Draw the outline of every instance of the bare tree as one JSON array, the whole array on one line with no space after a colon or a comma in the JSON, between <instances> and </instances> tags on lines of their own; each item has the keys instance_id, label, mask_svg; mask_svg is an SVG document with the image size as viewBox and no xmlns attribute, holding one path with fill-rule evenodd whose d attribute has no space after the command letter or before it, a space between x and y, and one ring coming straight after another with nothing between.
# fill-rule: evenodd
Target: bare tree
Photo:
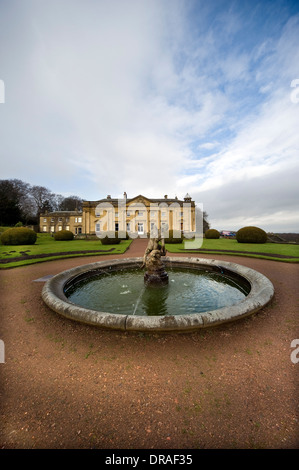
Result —
<instances>
[{"instance_id":1,"label":"bare tree","mask_svg":"<svg viewBox=\"0 0 299 470\"><path fill-rule=\"evenodd\" d=\"M202 210L198 207L195 208L196 213L196 217L202 218L202 229L204 234L208 228L209 230L210 225L207 219L208 219L208 215L206 211L200 211Z\"/></svg>"},{"instance_id":2,"label":"bare tree","mask_svg":"<svg viewBox=\"0 0 299 470\"><path fill-rule=\"evenodd\" d=\"M66 197L64 197L59 206L59 210L74 211L76 210L81 211L82 209L82 199L74 195Z\"/></svg>"},{"instance_id":3,"label":"bare tree","mask_svg":"<svg viewBox=\"0 0 299 470\"><path fill-rule=\"evenodd\" d=\"M210 223L208 221L208 215L206 211L203 211L203 233L205 233L210 227Z\"/></svg>"},{"instance_id":4,"label":"bare tree","mask_svg":"<svg viewBox=\"0 0 299 470\"><path fill-rule=\"evenodd\" d=\"M55 194L51 192L48 188L41 186L35 185L30 188L30 193L35 203L36 209L36 214L38 218L42 212L43 213L47 211L49 212L55 209Z\"/></svg>"},{"instance_id":5,"label":"bare tree","mask_svg":"<svg viewBox=\"0 0 299 470\"><path fill-rule=\"evenodd\" d=\"M66 197L60 194L56 194L44 186L34 185L33 186L19 179L8 179L6 180L0 180L0 225L14 225L19 222L26 224L37 224L40 214L47 211L68 210L82 210L82 199L77 196L73 195Z\"/></svg>"}]
</instances>

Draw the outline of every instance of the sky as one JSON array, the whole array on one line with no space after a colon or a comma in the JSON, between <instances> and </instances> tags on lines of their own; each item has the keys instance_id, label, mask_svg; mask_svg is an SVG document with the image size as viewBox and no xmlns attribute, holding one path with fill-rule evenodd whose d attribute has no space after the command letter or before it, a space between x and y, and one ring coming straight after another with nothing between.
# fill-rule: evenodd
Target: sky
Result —
<instances>
[{"instance_id":1,"label":"sky","mask_svg":"<svg viewBox=\"0 0 299 470\"><path fill-rule=\"evenodd\" d=\"M197 204L203 204L211 227L220 230L237 230L246 225L256 225L267 231L299 233L299 1L192 0L0 0L0 179L17 178L29 183L44 186L56 193L67 195L75 194L86 200L98 200L110 195L117 198L127 192L128 197L136 196L182 198L188 193Z\"/></svg>"}]
</instances>

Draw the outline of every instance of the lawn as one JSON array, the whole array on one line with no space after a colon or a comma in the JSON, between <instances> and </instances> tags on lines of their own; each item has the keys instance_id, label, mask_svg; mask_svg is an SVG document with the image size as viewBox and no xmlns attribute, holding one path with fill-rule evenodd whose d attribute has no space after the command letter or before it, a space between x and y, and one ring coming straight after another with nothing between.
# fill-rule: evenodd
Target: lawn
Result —
<instances>
[{"instance_id":1,"label":"lawn","mask_svg":"<svg viewBox=\"0 0 299 470\"><path fill-rule=\"evenodd\" d=\"M291 244L268 243L262 244L239 243L234 239L204 239L201 248L190 249L190 246L184 247L184 243L180 244L166 244L167 251L174 253L181 253L186 252L214 254L229 254L241 256L245 256L289 262L299 262L299 245ZM189 242L188 245L189 245L193 242Z\"/></svg>"},{"instance_id":2,"label":"lawn","mask_svg":"<svg viewBox=\"0 0 299 470\"><path fill-rule=\"evenodd\" d=\"M0 269L9 268L62 258L83 256L100 255L111 252L111 254L122 254L127 250L132 240L122 240L119 245L102 245L100 239L92 240L87 240L57 241L49 234L38 234L35 245L8 246L0 245ZM171 253L192 253L196 254L205 253L209 254L243 256L260 258L288 262L299 263L299 245L291 244L266 243L264 244L241 244L232 239L218 239L214 240L204 239L201 248L191 249L183 244L166 244L167 251ZM20 261L15 260L5 263L1 263L1 260L8 260L16 257L20 258ZM29 258L32 255L37 257L33 259ZM50 255L45 257L37 255ZM29 259L21 259L27 256Z\"/></svg>"},{"instance_id":3,"label":"lawn","mask_svg":"<svg viewBox=\"0 0 299 470\"><path fill-rule=\"evenodd\" d=\"M14 261L7 263L0 263L0 268L8 268L31 264L38 262L62 258L80 256L99 255L107 253L120 254L124 253L130 245L131 240L122 240L120 244L116 245L102 245L100 239L92 240L85 240L57 241L49 234L38 234L36 243L33 245L0 245L0 260L6 260L17 257L19 258L28 256L28 259L23 259L19 261ZM52 256L29 259L29 256L45 255L49 255L53 254ZM85 252L83 253L75 253L77 252Z\"/></svg>"}]
</instances>

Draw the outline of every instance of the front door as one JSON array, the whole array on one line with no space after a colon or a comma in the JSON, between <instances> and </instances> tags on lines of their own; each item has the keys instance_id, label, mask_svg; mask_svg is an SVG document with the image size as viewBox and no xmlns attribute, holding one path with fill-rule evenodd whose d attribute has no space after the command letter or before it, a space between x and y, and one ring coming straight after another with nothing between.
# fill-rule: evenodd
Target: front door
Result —
<instances>
[{"instance_id":1,"label":"front door","mask_svg":"<svg viewBox=\"0 0 299 470\"><path fill-rule=\"evenodd\" d=\"M139 222L138 225L138 235L143 235L144 233L144 224L143 222Z\"/></svg>"}]
</instances>

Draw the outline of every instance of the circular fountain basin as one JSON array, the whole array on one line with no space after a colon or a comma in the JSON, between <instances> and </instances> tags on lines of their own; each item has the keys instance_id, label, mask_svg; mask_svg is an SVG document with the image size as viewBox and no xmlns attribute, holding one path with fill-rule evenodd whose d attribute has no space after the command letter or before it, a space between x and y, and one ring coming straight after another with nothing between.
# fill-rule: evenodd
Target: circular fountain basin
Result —
<instances>
[{"instance_id":1,"label":"circular fountain basin","mask_svg":"<svg viewBox=\"0 0 299 470\"><path fill-rule=\"evenodd\" d=\"M177 257L164 257L165 270L169 273L169 282L167 286L160 287L146 286L143 281L142 258L103 261L81 266L62 272L47 281L42 291L42 299L52 310L70 319L104 328L133 331L165 332L170 331L192 331L236 320L255 313L268 303L274 295L273 284L261 273L241 265L217 260Z\"/></svg>"}]
</instances>

